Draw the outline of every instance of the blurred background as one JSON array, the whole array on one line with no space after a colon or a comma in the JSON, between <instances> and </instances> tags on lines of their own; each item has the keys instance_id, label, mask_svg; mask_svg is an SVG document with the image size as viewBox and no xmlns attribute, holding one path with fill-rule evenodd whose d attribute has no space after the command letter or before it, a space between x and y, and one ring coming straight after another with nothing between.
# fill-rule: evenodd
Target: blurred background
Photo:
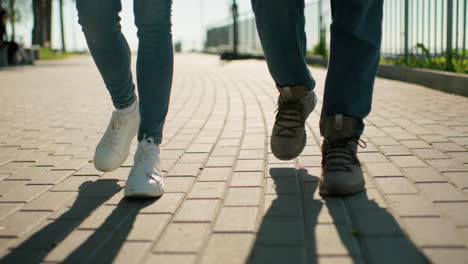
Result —
<instances>
[{"instance_id":1,"label":"blurred background","mask_svg":"<svg viewBox=\"0 0 468 264\"><path fill-rule=\"evenodd\" d=\"M64 41L67 51L84 51L88 49L78 21L76 7L76 0L0 0L1 6L8 9L12 15L7 27L9 37L14 37L17 42L23 43L26 47L32 44L42 44L39 39L34 39L34 33L39 36L41 30L34 28L42 28L46 31L50 28L50 39L47 38L48 33L44 32L45 40L49 42L52 49L62 50L61 22L63 21L64 33ZM175 0L173 4L173 36L174 42L182 42L184 51L202 51L206 27L211 23L223 20L230 16L232 1L224 0ZM136 51L138 42L133 13L133 0L121 0L122 4L121 21L122 29L132 50ZM245 12L251 11L250 0L238 0L239 12ZM63 12L63 20L61 20L61 12Z\"/></svg>"},{"instance_id":2,"label":"blurred background","mask_svg":"<svg viewBox=\"0 0 468 264\"><path fill-rule=\"evenodd\" d=\"M382 63L403 65L464 73L468 73L467 46L467 0L385 0L384 5L384 17L382 51ZM173 4L173 38L177 50L183 52L193 51L215 53L219 54L233 50L237 53L261 56L262 52L249 0L175 0ZM0 0L0 6L9 10L11 14L7 24L8 39L13 40L25 47L36 45L40 46L42 55L46 56L48 51L73 52L86 52L87 48L81 29L77 22L76 0ZM331 8L328 0L308 0L306 4L305 14L307 23L306 28L309 55L327 58L329 43L329 26L331 22ZM121 13L122 21L122 28L132 50L136 51L138 42L133 14L133 0L121 0L123 8Z\"/></svg>"}]
</instances>

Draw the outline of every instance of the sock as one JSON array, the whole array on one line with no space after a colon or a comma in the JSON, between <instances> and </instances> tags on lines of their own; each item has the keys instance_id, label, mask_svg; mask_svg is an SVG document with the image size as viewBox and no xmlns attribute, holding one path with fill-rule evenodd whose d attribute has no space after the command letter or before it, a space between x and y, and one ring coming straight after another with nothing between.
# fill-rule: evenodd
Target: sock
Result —
<instances>
[{"instance_id":1,"label":"sock","mask_svg":"<svg viewBox=\"0 0 468 264\"><path fill-rule=\"evenodd\" d=\"M138 106L138 101L136 98L135 101L129 106L125 108L121 109L116 109L116 110L118 113L127 114L133 113L137 108Z\"/></svg>"}]
</instances>

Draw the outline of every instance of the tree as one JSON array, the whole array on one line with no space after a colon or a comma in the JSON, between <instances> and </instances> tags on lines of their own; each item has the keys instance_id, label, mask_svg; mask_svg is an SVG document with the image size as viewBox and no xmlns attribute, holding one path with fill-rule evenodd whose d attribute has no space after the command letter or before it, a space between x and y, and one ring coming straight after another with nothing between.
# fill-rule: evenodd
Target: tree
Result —
<instances>
[{"instance_id":1,"label":"tree","mask_svg":"<svg viewBox=\"0 0 468 264\"><path fill-rule=\"evenodd\" d=\"M60 19L61 29L61 33L62 51L65 52L66 52L65 39L64 23L63 14L63 0L59 0Z\"/></svg>"},{"instance_id":2,"label":"tree","mask_svg":"<svg viewBox=\"0 0 468 264\"><path fill-rule=\"evenodd\" d=\"M10 12L11 12L10 16L10 20L12 27L11 41L15 41L15 37L16 33L15 29L16 19L16 13L15 6L16 0L10 0Z\"/></svg>"},{"instance_id":3,"label":"tree","mask_svg":"<svg viewBox=\"0 0 468 264\"><path fill-rule=\"evenodd\" d=\"M33 31L32 44L36 44L42 46L49 45L51 40L51 24L52 4L52 0L33 0L33 4L34 24Z\"/></svg>"},{"instance_id":4,"label":"tree","mask_svg":"<svg viewBox=\"0 0 468 264\"><path fill-rule=\"evenodd\" d=\"M15 41L16 35L16 23L21 21L21 20L26 14L25 5L26 7L26 2L30 2L27 0L10 0L4 1L0 0L0 7L4 7L5 6L9 9L10 15L10 22L12 30L11 35L10 37L12 41Z\"/></svg>"}]
</instances>

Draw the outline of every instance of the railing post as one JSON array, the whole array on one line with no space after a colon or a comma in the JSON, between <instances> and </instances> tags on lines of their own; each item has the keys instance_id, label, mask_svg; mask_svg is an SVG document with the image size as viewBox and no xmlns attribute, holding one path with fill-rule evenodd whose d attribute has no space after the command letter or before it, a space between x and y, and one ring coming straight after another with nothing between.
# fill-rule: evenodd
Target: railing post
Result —
<instances>
[{"instance_id":1,"label":"railing post","mask_svg":"<svg viewBox=\"0 0 468 264\"><path fill-rule=\"evenodd\" d=\"M322 5L323 3L322 1L324 0L319 0L318 4L319 20L319 31L320 41L322 41L323 22L323 15L322 11L323 7Z\"/></svg>"},{"instance_id":2,"label":"railing post","mask_svg":"<svg viewBox=\"0 0 468 264\"><path fill-rule=\"evenodd\" d=\"M464 1L463 18L463 49L462 58L465 59L466 55L466 36L467 18L467 8L468 0L466 0Z\"/></svg>"},{"instance_id":3,"label":"railing post","mask_svg":"<svg viewBox=\"0 0 468 264\"><path fill-rule=\"evenodd\" d=\"M404 29L404 57L405 65L408 65L409 49L409 0L405 0L404 5Z\"/></svg>"},{"instance_id":4,"label":"railing post","mask_svg":"<svg viewBox=\"0 0 468 264\"><path fill-rule=\"evenodd\" d=\"M447 0L447 26L446 31L447 29L446 50L446 69L449 71L454 71L454 67L452 59L453 59L453 0Z\"/></svg>"},{"instance_id":5,"label":"railing post","mask_svg":"<svg viewBox=\"0 0 468 264\"><path fill-rule=\"evenodd\" d=\"M200 0L200 22L201 40L201 51L204 52L206 51L206 44L205 35L206 31L204 27L204 13L203 15L204 7L204 0Z\"/></svg>"}]
</instances>

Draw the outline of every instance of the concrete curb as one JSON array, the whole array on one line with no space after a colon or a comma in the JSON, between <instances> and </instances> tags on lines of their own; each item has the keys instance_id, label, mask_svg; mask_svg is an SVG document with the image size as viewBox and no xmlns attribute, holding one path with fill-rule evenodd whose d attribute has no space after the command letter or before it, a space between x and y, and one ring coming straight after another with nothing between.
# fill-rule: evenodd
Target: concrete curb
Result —
<instances>
[{"instance_id":1,"label":"concrete curb","mask_svg":"<svg viewBox=\"0 0 468 264\"><path fill-rule=\"evenodd\" d=\"M433 70L398 65L380 64L378 69L377 76L383 78L405 82L424 86L433 89L449 93L468 97L468 74L464 74ZM311 65L317 65L327 67L328 65L328 58L319 56L307 56L306 62ZM265 60L264 56L260 56L247 54L242 54L239 59L258 59Z\"/></svg>"},{"instance_id":2,"label":"concrete curb","mask_svg":"<svg viewBox=\"0 0 468 264\"><path fill-rule=\"evenodd\" d=\"M449 93L460 95L468 97L468 74L463 74L433 70L409 67L405 66L380 64L377 76L389 79L402 81L422 85L434 89Z\"/></svg>"}]
</instances>

